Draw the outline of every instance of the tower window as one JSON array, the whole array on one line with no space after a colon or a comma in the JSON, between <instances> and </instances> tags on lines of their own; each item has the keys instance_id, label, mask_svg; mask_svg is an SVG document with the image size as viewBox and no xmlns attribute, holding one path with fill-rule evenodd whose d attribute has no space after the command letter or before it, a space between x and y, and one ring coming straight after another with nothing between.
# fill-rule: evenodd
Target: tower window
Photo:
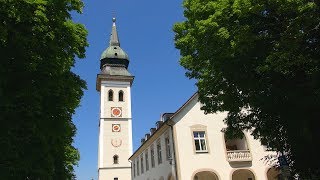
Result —
<instances>
[{"instance_id":1,"label":"tower window","mask_svg":"<svg viewBox=\"0 0 320 180\"><path fill-rule=\"evenodd\" d=\"M113 158L113 162L114 164L118 164L119 163L119 159L118 155L114 155Z\"/></svg>"},{"instance_id":2,"label":"tower window","mask_svg":"<svg viewBox=\"0 0 320 180\"><path fill-rule=\"evenodd\" d=\"M118 96L119 100L119 101L123 101L123 95L124 97L123 91L119 91L119 98Z\"/></svg>"},{"instance_id":3,"label":"tower window","mask_svg":"<svg viewBox=\"0 0 320 180\"><path fill-rule=\"evenodd\" d=\"M118 180L117 176L116 178L115 176L114 180Z\"/></svg>"},{"instance_id":4,"label":"tower window","mask_svg":"<svg viewBox=\"0 0 320 180\"><path fill-rule=\"evenodd\" d=\"M111 90L109 90L108 95L108 101L113 101L113 91Z\"/></svg>"}]
</instances>

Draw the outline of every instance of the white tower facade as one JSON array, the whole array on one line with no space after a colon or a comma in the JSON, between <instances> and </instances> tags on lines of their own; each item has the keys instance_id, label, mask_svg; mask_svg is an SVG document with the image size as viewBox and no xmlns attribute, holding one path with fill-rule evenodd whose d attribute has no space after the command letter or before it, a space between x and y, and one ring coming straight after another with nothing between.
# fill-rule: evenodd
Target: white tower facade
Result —
<instances>
[{"instance_id":1,"label":"white tower facade","mask_svg":"<svg viewBox=\"0 0 320 180\"><path fill-rule=\"evenodd\" d=\"M100 113L99 132L98 165L98 180L131 180L131 166L128 159L132 154L132 125L131 102L131 87L134 77L128 72L129 59L127 54L121 49L116 28L115 18L113 18L112 32L111 34L109 46L102 54L100 67L101 71L97 76L96 90L100 92Z\"/></svg>"}]
</instances>

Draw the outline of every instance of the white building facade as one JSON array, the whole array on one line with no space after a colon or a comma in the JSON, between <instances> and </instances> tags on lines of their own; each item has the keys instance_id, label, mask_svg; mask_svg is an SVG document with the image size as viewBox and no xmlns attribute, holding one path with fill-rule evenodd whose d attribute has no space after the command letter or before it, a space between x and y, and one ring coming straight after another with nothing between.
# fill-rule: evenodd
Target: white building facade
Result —
<instances>
[{"instance_id":1,"label":"white building facade","mask_svg":"<svg viewBox=\"0 0 320 180\"><path fill-rule=\"evenodd\" d=\"M204 111L200 110L201 105L198 101L198 96L196 92L179 110L174 113L168 113L164 114L161 120L157 122L157 127L150 130L150 134L146 134L145 138L141 140L141 145L129 159L132 165L132 179L135 180L274 180L278 179L278 172L269 162L264 160L264 157L274 153L266 151L259 141L254 139L250 134L244 131L244 138L240 139L226 139L223 132L221 130L226 127L223 120L228 114L222 112L214 114L204 114Z\"/></svg>"}]
</instances>

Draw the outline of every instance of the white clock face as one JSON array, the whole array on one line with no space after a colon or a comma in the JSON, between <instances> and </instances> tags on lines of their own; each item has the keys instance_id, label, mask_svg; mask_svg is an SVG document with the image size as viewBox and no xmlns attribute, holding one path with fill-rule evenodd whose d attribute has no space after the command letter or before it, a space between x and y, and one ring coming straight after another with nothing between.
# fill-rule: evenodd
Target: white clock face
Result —
<instances>
[{"instance_id":1,"label":"white clock face","mask_svg":"<svg viewBox=\"0 0 320 180\"><path fill-rule=\"evenodd\" d=\"M120 147L122 143L122 140L120 139L112 139L111 142L112 146L116 147Z\"/></svg>"},{"instance_id":2,"label":"white clock face","mask_svg":"<svg viewBox=\"0 0 320 180\"><path fill-rule=\"evenodd\" d=\"M122 117L122 108L120 107L111 107L111 116L114 117Z\"/></svg>"},{"instance_id":3,"label":"white clock face","mask_svg":"<svg viewBox=\"0 0 320 180\"><path fill-rule=\"evenodd\" d=\"M112 124L112 132L120 132L121 130L121 128L120 124Z\"/></svg>"}]
</instances>

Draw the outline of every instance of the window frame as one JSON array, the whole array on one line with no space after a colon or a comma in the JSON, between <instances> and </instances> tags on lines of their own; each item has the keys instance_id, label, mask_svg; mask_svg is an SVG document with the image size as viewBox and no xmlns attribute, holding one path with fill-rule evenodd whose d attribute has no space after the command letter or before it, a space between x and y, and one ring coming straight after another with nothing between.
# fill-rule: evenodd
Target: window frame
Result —
<instances>
[{"instance_id":1,"label":"window frame","mask_svg":"<svg viewBox=\"0 0 320 180\"><path fill-rule=\"evenodd\" d=\"M114 101L114 91L111 89L109 89L108 94L108 101Z\"/></svg>"},{"instance_id":2,"label":"window frame","mask_svg":"<svg viewBox=\"0 0 320 180\"><path fill-rule=\"evenodd\" d=\"M206 136L205 131L193 131L193 138L194 142L195 150L197 153L206 152L208 152L207 147ZM199 150L197 150L196 142L198 142ZM204 147L203 145L202 141L203 143L204 141ZM203 137L200 135L203 134ZM197 136L194 135L196 134Z\"/></svg>"},{"instance_id":3,"label":"window frame","mask_svg":"<svg viewBox=\"0 0 320 180\"><path fill-rule=\"evenodd\" d=\"M119 164L119 156L118 155L114 155L113 158L113 164Z\"/></svg>"},{"instance_id":4,"label":"window frame","mask_svg":"<svg viewBox=\"0 0 320 180\"><path fill-rule=\"evenodd\" d=\"M151 167L154 168L155 166L155 158L154 145L152 144L150 149L151 163Z\"/></svg>"},{"instance_id":5,"label":"window frame","mask_svg":"<svg viewBox=\"0 0 320 180\"><path fill-rule=\"evenodd\" d=\"M206 153L210 153L210 146L208 138L207 128L208 127L200 124L196 124L192 126L190 126L190 127L192 142L194 153L195 154ZM195 138L194 135L195 132L202 132L204 133L204 137L199 139L203 139L205 143L206 149L207 150L199 149L201 150L196 150L196 142L195 140L199 138ZM199 143L201 144L201 140Z\"/></svg>"},{"instance_id":6,"label":"window frame","mask_svg":"<svg viewBox=\"0 0 320 180\"><path fill-rule=\"evenodd\" d=\"M124 93L121 89L118 93L118 101L120 102L124 102ZM119 95L122 94L122 97ZM120 99L120 97L121 97L121 98ZM123 100L120 100L121 99Z\"/></svg>"},{"instance_id":7,"label":"window frame","mask_svg":"<svg viewBox=\"0 0 320 180\"><path fill-rule=\"evenodd\" d=\"M170 138L168 134L165 138L165 145L166 155L166 159L169 160L173 157L172 156L171 153L172 155L171 149Z\"/></svg>"},{"instance_id":8,"label":"window frame","mask_svg":"<svg viewBox=\"0 0 320 180\"><path fill-rule=\"evenodd\" d=\"M134 160L133 162L133 174L135 178L136 176L136 165Z\"/></svg>"},{"instance_id":9,"label":"window frame","mask_svg":"<svg viewBox=\"0 0 320 180\"><path fill-rule=\"evenodd\" d=\"M137 159L137 176L141 175L140 174L140 171L139 164L140 166L139 161L139 156Z\"/></svg>"},{"instance_id":10,"label":"window frame","mask_svg":"<svg viewBox=\"0 0 320 180\"><path fill-rule=\"evenodd\" d=\"M157 142L156 149L157 147L157 155L158 165L162 164L162 154L161 143L160 138Z\"/></svg>"},{"instance_id":11,"label":"window frame","mask_svg":"<svg viewBox=\"0 0 320 180\"><path fill-rule=\"evenodd\" d=\"M143 163L144 165L143 152L140 156L141 166L141 174L145 173L144 172L144 167Z\"/></svg>"},{"instance_id":12,"label":"window frame","mask_svg":"<svg viewBox=\"0 0 320 180\"><path fill-rule=\"evenodd\" d=\"M149 159L148 148L145 153L145 159L146 167L146 171L150 170L149 169Z\"/></svg>"}]
</instances>

